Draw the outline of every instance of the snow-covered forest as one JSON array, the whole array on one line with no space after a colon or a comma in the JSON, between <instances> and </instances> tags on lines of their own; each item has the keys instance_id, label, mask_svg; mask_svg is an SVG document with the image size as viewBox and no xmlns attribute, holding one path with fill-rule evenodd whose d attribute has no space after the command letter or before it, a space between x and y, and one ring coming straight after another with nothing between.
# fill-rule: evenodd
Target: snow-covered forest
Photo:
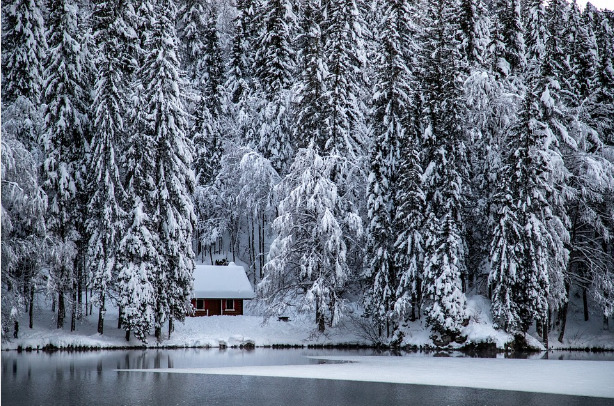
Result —
<instances>
[{"instance_id":1,"label":"snow-covered forest","mask_svg":"<svg viewBox=\"0 0 614 406\"><path fill-rule=\"evenodd\" d=\"M120 308L119 327L140 340L162 337L162 327L184 319L189 306L194 261L213 262L216 252L245 263L266 314L283 315L291 309L313 314L314 328L323 331L343 320L349 307L360 308L383 343L401 343L404 322L425 317L436 345L462 341L461 327L467 323L467 295L476 293L490 298L495 326L520 338L534 325L545 340L554 329L562 342L570 297L581 298L587 320L589 306L599 310L605 327L614 312L614 12L561 0L420 0L9 0L2 2L2 337L17 336L26 313L32 328L35 298L45 298L56 314L57 328L75 330L79 318L98 310L98 332L103 334L106 307Z\"/></svg>"}]
</instances>

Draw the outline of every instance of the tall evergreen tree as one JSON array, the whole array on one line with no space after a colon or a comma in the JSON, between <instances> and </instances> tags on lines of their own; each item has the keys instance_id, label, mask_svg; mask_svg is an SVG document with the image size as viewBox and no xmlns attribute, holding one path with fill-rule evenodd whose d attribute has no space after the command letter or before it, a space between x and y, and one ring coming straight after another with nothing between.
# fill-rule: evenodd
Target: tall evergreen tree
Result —
<instances>
[{"instance_id":1,"label":"tall evergreen tree","mask_svg":"<svg viewBox=\"0 0 614 406\"><path fill-rule=\"evenodd\" d=\"M53 289L58 295L58 307L57 328L63 328L66 309L65 294L69 292L76 292L77 281L74 264L77 253L77 243L81 237L77 231L77 224L80 207L76 202L83 190L83 179L82 162L84 158L88 120L87 114L89 102L87 90L83 87L87 82L85 67L87 59L82 45L77 6L68 0L53 0L49 6L48 35L49 53L45 68L45 96L46 106L44 143L45 153L44 169L46 190L49 198L48 229L57 239L58 246L51 272ZM75 309L73 305L71 329L74 329L74 315Z\"/></svg>"},{"instance_id":2,"label":"tall evergreen tree","mask_svg":"<svg viewBox=\"0 0 614 406\"><path fill-rule=\"evenodd\" d=\"M45 27L43 17L43 3L29 0L3 2L2 7L2 204L2 326L6 335L10 323L17 322L16 317L26 305L29 311L29 328L33 325L34 294L43 259L40 254L45 240L46 229L40 221L46 210L45 195L41 190L40 168L42 159L41 135L43 130L42 109L42 92L44 84L44 66L47 49Z\"/></svg>"},{"instance_id":3,"label":"tall evergreen tree","mask_svg":"<svg viewBox=\"0 0 614 406\"><path fill-rule=\"evenodd\" d=\"M363 19L364 5L361 0L345 0L337 1L327 0L325 4L326 17L323 23L322 36L325 40L323 51L325 58L325 63L328 74L325 78L325 92L321 100L323 111L322 123L325 141L324 150L326 154L340 155L352 161L363 155L366 141L364 138L365 110L363 95L365 87L364 68L366 64L366 57L363 36L366 31L366 27Z\"/></svg>"},{"instance_id":4,"label":"tall evergreen tree","mask_svg":"<svg viewBox=\"0 0 614 406\"><path fill-rule=\"evenodd\" d=\"M297 124L294 129L294 138L299 147L306 147L312 142L319 151L324 151L326 140L321 124L323 119L322 98L325 93L325 85L324 80L328 74L324 59L323 49L324 41L322 35L323 13L322 0L311 0L305 2L299 25L302 31L298 41L300 45L300 54L299 58L301 70L301 76L296 86L296 102L295 107Z\"/></svg>"},{"instance_id":5,"label":"tall evergreen tree","mask_svg":"<svg viewBox=\"0 0 614 406\"><path fill-rule=\"evenodd\" d=\"M466 68L463 64L461 43L457 35L460 7L458 0L432 1L427 2L424 24L422 63L424 73L422 87L425 91L425 111L422 118L426 129L424 135L426 151L424 180L427 204L426 211L425 249L424 282L423 287L427 319L433 330L435 340L448 341L457 338L466 319L466 300L463 291L463 280L465 273L465 246L462 215L464 204L462 196L463 176L466 171L466 161L464 141L465 134L463 126L462 89Z\"/></svg>"},{"instance_id":6,"label":"tall evergreen tree","mask_svg":"<svg viewBox=\"0 0 614 406\"><path fill-rule=\"evenodd\" d=\"M2 117L3 125L9 124L16 132L16 136L30 151L39 150L41 124L40 114L41 96L44 85L44 66L47 49L45 27L40 3L32 0L21 0L2 3L2 90L3 112Z\"/></svg>"},{"instance_id":7,"label":"tall evergreen tree","mask_svg":"<svg viewBox=\"0 0 614 406\"><path fill-rule=\"evenodd\" d=\"M111 0L102 0L96 3L94 13L94 38L96 43L98 72L95 87L95 95L92 109L94 113L90 161L88 162L89 188L90 195L88 206L87 230L90 236L88 256L92 271L90 288L97 292L97 301L99 308L98 333L102 334L104 326L105 304L109 292L117 278L116 264L117 246L120 240L123 226L124 212L121 207L125 199L120 175L119 160L122 151L120 141L125 134L124 117L128 96L125 91L128 80L124 75L121 57L123 53L122 44L119 40L125 32L122 4Z\"/></svg>"},{"instance_id":8,"label":"tall evergreen tree","mask_svg":"<svg viewBox=\"0 0 614 406\"><path fill-rule=\"evenodd\" d=\"M256 19L260 24L254 44L256 48L253 69L255 81L259 91L257 126L257 141L258 149L268 159L278 171L283 172L289 167L293 153L292 133L290 121L290 97L289 90L294 82L293 78L296 72L296 57L293 45L293 37L296 31L297 18L294 14L292 1L286 0L263 0L257 2Z\"/></svg>"},{"instance_id":9,"label":"tall evergreen tree","mask_svg":"<svg viewBox=\"0 0 614 406\"><path fill-rule=\"evenodd\" d=\"M146 337L155 322L156 295L153 278L160 263L157 250L158 240L152 233L151 218L144 211L144 206L137 196L133 203L134 207L128 219L127 228L118 246L117 261L120 265L117 280L118 302L122 309L122 327L126 332L126 338L129 339L130 333L143 342L147 341Z\"/></svg>"},{"instance_id":10,"label":"tall evergreen tree","mask_svg":"<svg viewBox=\"0 0 614 406\"><path fill-rule=\"evenodd\" d=\"M144 64L137 73L143 89L140 97L142 109L139 113L139 124L143 133L141 137L148 143L143 147L152 149L142 154L151 154L151 159L147 164L152 166L152 173L146 175L149 197L142 192L137 194L143 201L147 214L151 216L154 227L153 232L158 238L158 257L153 275L149 278L155 290L155 336L160 341L162 324L168 321L170 335L173 320L183 320L185 316L185 304L191 291L193 267L192 232L195 219L192 200L194 176L190 167L192 160L192 145L186 134L186 114L183 104L184 83L179 71L178 44L175 28L176 9L174 3L162 0L153 5L155 16L151 34L146 44L146 56Z\"/></svg>"},{"instance_id":11,"label":"tall evergreen tree","mask_svg":"<svg viewBox=\"0 0 614 406\"><path fill-rule=\"evenodd\" d=\"M369 182L367 192L367 204L369 221L368 250L370 259L367 272L370 285L367 295L367 304L377 321L385 324L389 333L396 330L408 306L397 305L399 286L399 273L405 271L396 265L395 244L397 236L395 222L396 217L399 164L402 143L411 142L413 128L408 128L411 123L408 115L413 103L412 73L407 65L406 60L415 48L411 36L414 32L412 11L408 1L400 0L382 4L382 16L378 33L380 47L374 102L375 112L373 120L375 138L371 153ZM409 233L416 230L402 230ZM416 190L406 190L410 194Z\"/></svg>"},{"instance_id":12,"label":"tall evergreen tree","mask_svg":"<svg viewBox=\"0 0 614 406\"><path fill-rule=\"evenodd\" d=\"M495 18L493 26L494 30L492 37L494 42L494 71L505 77L512 75L518 75L522 70L526 64L525 55L525 46L521 16L520 4L520 0L497 0L495 7Z\"/></svg>"}]
</instances>

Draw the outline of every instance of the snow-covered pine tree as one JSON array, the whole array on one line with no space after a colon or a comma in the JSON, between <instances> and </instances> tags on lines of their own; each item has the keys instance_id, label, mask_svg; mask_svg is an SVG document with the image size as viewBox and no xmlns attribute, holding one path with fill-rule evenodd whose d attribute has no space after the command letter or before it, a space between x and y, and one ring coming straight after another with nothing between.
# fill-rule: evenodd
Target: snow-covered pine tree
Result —
<instances>
[{"instance_id":1,"label":"snow-covered pine tree","mask_svg":"<svg viewBox=\"0 0 614 406\"><path fill-rule=\"evenodd\" d=\"M545 44L547 36L547 30L544 0L525 0L522 11L523 13L523 24L525 36L526 55L527 65L528 69L534 73L539 69L539 65L543 59L545 48Z\"/></svg>"},{"instance_id":2,"label":"snow-covered pine tree","mask_svg":"<svg viewBox=\"0 0 614 406\"><path fill-rule=\"evenodd\" d=\"M465 149L464 111L462 105L462 92L467 66L463 66L462 44L458 37L460 5L459 1L453 0L440 1L430 0L426 5L423 28L421 62L423 73L421 87L424 91L425 109L421 118L424 123L425 157L424 185L427 203L425 218L427 225L424 237L425 248L423 296L426 306L427 321L432 328L435 342L446 343L459 337L461 327L467 319L465 295L463 291L463 279L465 275L465 241L463 235L463 177L467 169Z\"/></svg>"},{"instance_id":3,"label":"snow-covered pine tree","mask_svg":"<svg viewBox=\"0 0 614 406\"><path fill-rule=\"evenodd\" d=\"M155 321L156 295L152 279L161 265L157 248L160 244L157 236L151 233L152 227L150 218L144 211L144 207L139 197L134 197L133 208L127 222L128 226L119 244L117 252L117 261L120 265L117 277L117 285L118 303L122 310L122 327L126 332L126 338L129 339L130 333L143 342L147 341L146 337Z\"/></svg>"},{"instance_id":4,"label":"snow-covered pine tree","mask_svg":"<svg viewBox=\"0 0 614 406\"><path fill-rule=\"evenodd\" d=\"M373 124L374 140L371 153L367 193L367 205L369 222L368 233L368 259L366 275L370 285L365 298L368 309L378 324L386 326L387 336L396 331L411 303L412 291L407 296L410 301L397 306L400 273L405 274L405 270L396 264L395 251L395 244L397 237L395 222L397 208L396 197L402 143L411 142L414 134L408 114L412 109L414 90L412 86L414 79L406 58L412 54L415 48L411 35L415 30L413 26L413 11L408 0L396 0L382 3L380 26L378 28L379 55L373 101L374 111ZM400 230L411 235L414 230ZM409 284L416 281L415 274ZM408 251L411 257L413 244ZM406 190L411 194L416 190ZM412 156L404 159L416 158Z\"/></svg>"},{"instance_id":5,"label":"snow-covered pine tree","mask_svg":"<svg viewBox=\"0 0 614 406\"><path fill-rule=\"evenodd\" d=\"M614 143L614 32L614 24L606 18L605 13L597 11L589 2L585 8L585 12L593 23L593 28L597 41L599 62L597 68L597 77L598 77L596 94L597 110L593 113L598 124L597 130L601 135L604 142L610 143Z\"/></svg>"},{"instance_id":6,"label":"snow-covered pine tree","mask_svg":"<svg viewBox=\"0 0 614 406\"><path fill-rule=\"evenodd\" d=\"M151 156L152 173L145 175L150 182L150 196L137 195L143 200L147 214L152 217L155 234L159 240L157 265L149 279L155 289L155 336L160 341L162 324L168 321L170 335L173 320L183 321L186 313L186 302L191 291L193 266L192 233L195 220L192 199L194 187L194 176L191 168L193 147L186 133L186 114L183 103L184 83L179 70L178 43L175 28L176 8L172 1L160 0L153 4L154 16L152 30L145 47L146 57L143 65L137 74L141 85L139 122L150 151L138 151ZM149 207L145 202L145 198L150 202Z\"/></svg>"},{"instance_id":7,"label":"snow-covered pine tree","mask_svg":"<svg viewBox=\"0 0 614 406\"><path fill-rule=\"evenodd\" d=\"M488 49L490 41L490 20L488 10L483 0L462 0L461 5L462 11L460 24L465 40L464 47L465 49L464 54L468 60L469 64L475 66L485 66L487 59Z\"/></svg>"},{"instance_id":8,"label":"snow-covered pine tree","mask_svg":"<svg viewBox=\"0 0 614 406\"><path fill-rule=\"evenodd\" d=\"M19 140L30 150L34 152L37 159L40 152L41 119L40 115L41 95L44 84L44 66L47 49L46 37L42 6L38 1L30 0L16 0L4 2L2 8L2 116L3 126L9 125L15 136Z\"/></svg>"},{"instance_id":9,"label":"snow-covered pine tree","mask_svg":"<svg viewBox=\"0 0 614 406\"><path fill-rule=\"evenodd\" d=\"M497 0L495 6L492 37L494 50L493 55L494 63L493 70L500 75L505 78L511 75L518 75L524 68L526 64L525 55L525 46L521 16L520 5L520 0Z\"/></svg>"},{"instance_id":10,"label":"snow-covered pine tree","mask_svg":"<svg viewBox=\"0 0 614 406\"><path fill-rule=\"evenodd\" d=\"M344 301L342 294L347 281L351 279L351 270L348 265L347 251L351 241L362 233L361 219L343 195L339 194L337 186L330 179L330 170L335 170L337 157L323 158L316 151L312 144L308 148L299 150L289 172L276 188L281 198L277 217L272 225L278 235L272 243L265 268L265 277L258 288L265 299L269 301L271 313L283 314L289 305L297 305L301 311L315 311L315 321L320 331L324 331L326 324L334 326L343 317Z\"/></svg>"},{"instance_id":11,"label":"snow-covered pine tree","mask_svg":"<svg viewBox=\"0 0 614 406\"><path fill-rule=\"evenodd\" d=\"M29 328L33 327L34 298L36 290L44 281L41 269L45 260L46 240L45 214L47 206L47 198L39 182L38 168L39 164L33 155L19 139L14 131L3 122L1 153L1 226L2 238L0 243L2 263L1 272L1 283L2 301L1 308L3 336L7 336L13 327L13 337L17 338L19 327L18 320L25 306L29 314Z\"/></svg>"},{"instance_id":12,"label":"snow-covered pine tree","mask_svg":"<svg viewBox=\"0 0 614 406\"><path fill-rule=\"evenodd\" d=\"M293 38L297 30L297 19L293 10L295 6L291 0L262 0L257 2L256 19L259 23L258 35L254 42L256 49L253 68L255 81L260 91L259 95L261 99L258 104L258 125L257 141L258 149L273 165L281 173L285 172L290 165L294 151L294 147L291 137L290 109L291 105L289 90L294 82L294 77L296 73L296 58Z\"/></svg>"},{"instance_id":13,"label":"snow-covered pine tree","mask_svg":"<svg viewBox=\"0 0 614 406\"><path fill-rule=\"evenodd\" d=\"M254 41L255 53L253 69L255 77L265 96L269 100L280 92L289 89L292 84L296 68L295 53L293 47L293 36L297 28L297 19L294 13L295 6L291 0L261 0L257 3L256 16L260 28Z\"/></svg>"},{"instance_id":14,"label":"snow-covered pine tree","mask_svg":"<svg viewBox=\"0 0 614 406\"><path fill-rule=\"evenodd\" d=\"M95 3L93 33L96 46L96 58L97 72L93 107L93 135L90 147L91 153L88 165L88 190L90 194L88 205L88 214L86 222L89 238L88 261L91 267L90 286L97 294L96 302L99 308L98 333L102 334L104 326L105 302L117 278L116 262L117 248L122 234L124 215L122 204L125 200L120 174L119 161L122 151L120 141L125 133L124 118L128 96L126 92L126 84L130 78L125 77L121 58L124 52L120 41L126 25L122 18L122 6L118 1L102 0Z\"/></svg>"},{"instance_id":15,"label":"snow-covered pine tree","mask_svg":"<svg viewBox=\"0 0 614 406\"><path fill-rule=\"evenodd\" d=\"M237 11L237 15L234 21L234 33L230 58L227 70L228 74L226 85L233 103L237 103L248 98L251 88L252 72L255 48L254 47L255 31L254 12L256 0L237 0L236 7Z\"/></svg>"},{"instance_id":16,"label":"snow-covered pine tree","mask_svg":"<svg viewBox=\"0 0 614 406\"><path fill-rule=\"evenodd\" d=\"M49 201L47 224L48 229L56 239L57 245L55 260L52 264L50 285L53 292L58 294L58 307L57 328L63 328L66 309L65 293L76 292L77 279L74 270L74 260L77 254L77 243L80 237L77 231L77 224L80 211L78 201L83 189L82 162L85 156L86 137L88 122L87 112L89 104L88 91L84 87L87 83L85 65L87 61L81 41L83 37L78 22L78 7L69 0L54 0L49 4L48 37L49 52L45 67L45 85L44 96L46 104L44 141L45 157L44 166L45 186ZM70 329L74 329L74 318L75 306Z\"/></svg>"},{"instance_id":17,"label":"snow-covered pine tree","mask_svg":"<svg viewBox=\"0 0 614 406\"><path fill-rule=\"evenodd\" d=\"M192 87L192 98L195 103L186 103L193 118L191 125L192 141L194 145L194 167L197 183L202 186L210 183L215 177L220 164L222 145L220 137L220 116L222 112L222 91L221 87L224 73L219 33L217 27L218 8L215 2L204 3L200 0L189 0L183 6L180 17L180 26L181 42L183 46L183 64L189 80L187 84Z\"/></svg>"},{"instance_id":18,"label":"snow-covered pine tree","mask_svg":"<svg viewBox=\"0 0 614 406\"><path fill-rule=\"evenodd\" d=\"M305 148L312 142L319 151L324 151L326 140L323 136L323 132L321 124L323 112L321 103L324 92L324 79L328 74L324 63L322 29L323 15L322 0L310 0L305 2L300 18L299 25L302 30L298 39L299 47L299 58L301 70L301 77L297 82L295 90L296 96L295 111L297 124L294 128L294 138L298 147Z\"/></svg>"},{"instance_id":19,"label":"snow-covered pine tree","mask_svg":"<svg viewBox=\"0 0 614 406\"><path fill-rule=\"evenodd\" d=\"M33 302L37 279L42 262L41 247L44 241L45 227L34 220L45 214L46 206L46 195L37 192L40 186L39 172L42 162L41 136L43 128L41 95L44 83L44 66L47 48L42 6L37 0L17 0L2 3L2 178L2 281L2 316L4 332L15 319L11 309L15 309L19 313L23 307L8 299L18 299L29 308L29 327L33 325ZM28 194L32 198L31 202L21 201ZM12 292L7 291L9 283L14 285Z\"/></svg>"},{"instance_id":20,"label":"snow-covered pine tree","mask_svg":"<svg viewBox=\"0 0 614 406\"><path fill-rule=\"evenodd\" d=\"M324 61L328 74L324 79L325 92L321 99L323 112L322 121L325 143L323 153L333 155L339 155L353 162L365 154L365 108L363 95L366 88L364 73L366 58L363 36L367 28L363 21L364 5L363 0L324 0L326 14L323 22L322 35L324 42L323 53L325 57Z\"/></svg>"},{"instance_id":21,"label":"snow-covered pine tree","mask_svg":"<svg viewBox=\"0 0 614 406\"><path fill-rule=\"evenodd\" d=\"M194 83L200 84L204 69L203 63L206 57L206 49L205 38L208 22L209 13L205 5L205 0L186 0L181 3L178 15L178 34L181 40L182 61L184 69L189 80Z\"/></svg>"},{"instance_id":22,"label":"snow-covered pine tree","mask_svg":"<svg viewBox=\"0 0 614 406\"><path fill-rule=\"evenodd\" d=\"M492 288L492 310L495 324L513 334L525 334L532 321L547 322L549 305L553 298L551 283L553 272L561 272L565 264L562 260L565 256L560 237L552 226L553 223L560 223L550 202L556 191L552 184L552 166L554 161L561 159L554 142L552 133L547 124L541 121L539 84L528 89L518 122L510 133L507 142L507 154L501 177L505 181L495 199L498 208L491 247L491 271L489 282Z\"/></svg>"}]
</instances>

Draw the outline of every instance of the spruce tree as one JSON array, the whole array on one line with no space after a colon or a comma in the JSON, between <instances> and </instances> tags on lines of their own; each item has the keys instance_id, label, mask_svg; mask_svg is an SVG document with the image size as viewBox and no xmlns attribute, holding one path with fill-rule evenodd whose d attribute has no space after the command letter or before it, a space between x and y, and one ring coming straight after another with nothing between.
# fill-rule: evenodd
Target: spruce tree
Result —
<instances>
[{"instance_id":1,"label":"spruce tree","mask_svg":"<svg viewBox=\"0 0 614 406\"><path fill-rule=\"evenodd\" d=\"M88 93L84 86L87 82L85 67L87 61L81 41L82 36L78 19L78 9L76 5L67 0L54 0L49 4L50 13L48 23L49 34L48 38L49 52L45 67L45 100L46 104L44 140L45 156L44 166L45 186L49 199L48 228L58 242L51 270L51 274L53 290L58 294L58 305L57 328L63 328L66 309L66 293L76 292L77 281L74 261L77 255L79 236L77 229L77 224L80 207L77 201L83 191L83 182L82 161L85 155L85 150L88 121L87 113L89 104ZM74 305L71 329L74 329Z\"/></svg>"},{"instance_id":2,"label":"spruce tree","mask_svg":"<svg viewBox=\"0 0 614 406\"><path fill-rule=\"evenodd\" d=\"M120 265L117 280L118 303L122 310L122 327L126 332L127 340L132 332L139 341L147 342L147 336L155 323L156 293L153 282L153 278L161 264L158 257L157 247L159 243L158 238L151 233L152 227L150 218L144 211L144 206L138 197L135 197L133 203L134 207L127 220L127 227L118 247L117 260Z\"/></svg>"},{"instance_id":3,"label":"spruce tree","mask_svg":"<svg viewBox=\"0 0 614 406\"><path fill-rule=\"evenodd\" d=\"M254 43L256 49L253 68L255 82L258 92L256 133L257 148L273 165L281 173L285 172L290 165L294 150L291 137L292 133L290 119L291 96L289 90L294 82L294 76L296 72L296 57L293 45L293 37L296 31L297 20L293 10L293 3L288 0L263 0L257 3L256 14L256 20L260 23Z\"/></svg>"},{"instance_id":4,"label":"spruce tree","mask_svg":"<svg viewBox=\"0 0 614 406\"><path fill-rule=\"evenodd\" d=\"M374 129L374 141L371 153L367 195L367 206L369 219L367 276L371 285L367 295L367 304L377 321L386 325L388 334L396 330L406 310L407 304L397 306L399 286L399 273L405 271L395 263L395 244L397 236L395 222L397 206L396 195L402 143L411 141L413 135L408 114L412 106L413 90L412 86L413 76L406 63L406 57L410 55L414 49L411 35L415 29L410 25L413 17L408 1L399 0L383 4L381 24L378 30L378 39L380 46L377 75L374 92L375 96L373 103L375 110L373 119ZM408 194L416 191L407 189Z\"/></svg>"},{"instance_id":5,"label":"spruce tree","mask_svg":"<svg viewBox=\"0 0 614 406\"><path fill-rule=\"evenodd\" d=\"M152 155L147 164L152 166L152 172L146 175L149 196L139 193L145 207L145 213L150 216L154 226L153 232L159 241L157 262L150 279L155 291L155 336L160 341L162 324L168 321L170 335L173 320L183 321L186 310L185 305L191 291L193 267L192 232L195 219L192 200L194 185L194 175L190 168L192 161L192 145L186 134L186 114L183 103L184 83L179 71L178 44L175 28L176 11L174 3L163 0L153 5L155 16L151 34L146 44L146 56L144 64L137 74L143 89L140 97L142 109L139 113L139 124L149 151L143 153Z\"/></svg>"},{"instance_id":6,"label":"spruce tree","mask_svg":"<svg viewBox=\"0 0 614 406\"><path fill-rule=\"evenodd\" d=\"M327 0L325 3L326 17L323 23L322 36L325 40L323 51L325 58L324 62L328 73L324 80L325 84L325 91L321 100L323 112L322 123L325 138L324 153L342 156L353 162L364 153L365 141L364 136L365 132L364 125L365 124L363 94L365 87L364 68L366 64L366 56L363 35L367 30L363 19L364 5L361 0L343 0L337 1Z\"/></svg>"},{"instance_id":7,"label":"spruce tree","mask_svg":"<svg viewBox=\"0 0 614 406\"><path fill-rule=\"evenodd\" d=\"M2 116L3 126L9 125L17 138L38 158L41 132L41 96L44 85L44 69L47 47L45 28L42 7L37 1L27 0L19 0L2 3L2 96L3 112Z\"/></svg>"},{"instance_id":8,"label":"spruce tree","mask_svg":"<svg viewBox=\"0 0 614 406\"><path fill-rule=\"evenodd\" d=\"M322 98L325 92L324 80L328 74L324 61L323 47L324 41L322 35L323 9L321 0L310 0L305 3L299 25L303 29L298 41L300 45L300 58L301 76L296 85L296 102L295 107L297 124L294 129L294 138L298 146L304 148L312 142L319 152L324 151L326 140L321 124L323 119Z\"/></svg>"},{"instance_id":9,"label":"spruce tree","mask_svg":"<svg viewBox=\"0 0 614 406\"><path fill-rule=\"evenodd\" d=\"M466 319L466 300L463 291L463 279L465 275L465 242L463 236L463 176L466 171L462 100L462 87L467 69L463 64L461 43L457 37L460 6L456 0L430 1L426 4L422 42L421 65L424 72L421 85L425 92L425 111L421 118L424 123L425 157L425 191L427 204L425 218L427 225L424 236L425 250L423 288L427 320L433 331L433 340L445 343L459 336L460 330Z\"/></svg>"},{"instance_id":10,"label":"spruce tree","mask_svg":"<svg viewBox=\"0 0 614 406\"><path fill-rule=\"evenodd\" d=\"M494 43L494 71L504 77L511 75L518 75L522 70L526 64L525 55L525 46L520 8L520 0L497 0L495 7L495 17L493 25L494 31L492 36Z\"/></svg>"},{"instance_id":11,"label":"spruce tree","mask_svg":"<svg viewBox=\"0 0 614 406\"><path fill-rule=\"evenodd\" d=\"M98 333L103 333L106 300L117 278L116 262L117 250L123 227L124 213L121 204L125 201L120 173L119 161L122 151L120 141L125 133L124 118L127 98L126 85L128 79L123 74L121 57L124 52L118 39L122 37L125 26L121 13L121 4L115 1L105 0L96 3L94 13L94 38L96 43L98 68L93 107L93 137L91 143L91 155L88 164L89 188L90 195L88 205L87 229L90 236L88 257L91 268L90 285L97 295L97 303L99 307Z\"/></svg>"}]
</instances>

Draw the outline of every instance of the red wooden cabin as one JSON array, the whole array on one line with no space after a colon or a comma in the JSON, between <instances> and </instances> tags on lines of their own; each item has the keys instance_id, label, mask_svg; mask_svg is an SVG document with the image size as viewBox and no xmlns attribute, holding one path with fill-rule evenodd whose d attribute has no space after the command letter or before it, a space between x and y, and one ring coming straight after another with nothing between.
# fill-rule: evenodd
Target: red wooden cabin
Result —
<instances>
[{"instance_id":1,"label":"red wooden cabin","mask_svg":"<svg viewBox=\"0 0 614 406\"><path fill-rule=\"evenodd\" d=\"M238 266L231 262L228 266L208 265L196 265L194 273L194 287L191 301L194 311L193 316L234 315L243 315L243 301L253 299L255 295L252 287L246 275L243 267Z\"/></svg>"}]
</instances>

